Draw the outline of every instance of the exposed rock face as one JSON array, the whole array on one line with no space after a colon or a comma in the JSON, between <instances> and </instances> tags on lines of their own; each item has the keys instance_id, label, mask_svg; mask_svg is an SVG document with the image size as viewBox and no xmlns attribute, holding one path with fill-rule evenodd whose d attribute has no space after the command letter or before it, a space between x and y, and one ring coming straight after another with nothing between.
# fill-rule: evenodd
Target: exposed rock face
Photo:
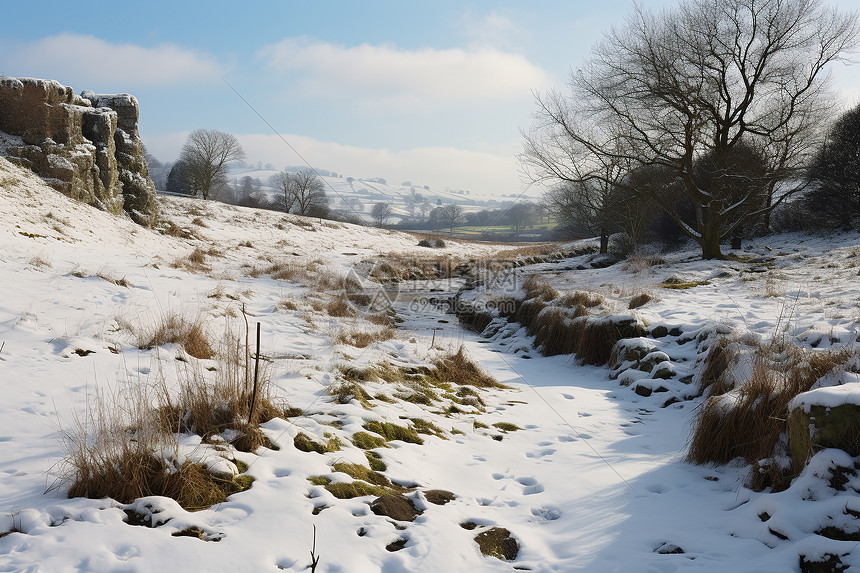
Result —
<instances>
[{"instance_id":1,"label":"exposed rock face","mask_svg":"<svg viewBox=\"0 0 860 573\"><path fill-rule=\"evenodd\" d=\"M136 98L126 94L107 96L86 92L80 96L56 81L0 76L0 153L40 175L53 187L71 197L115 214L126 212L139 224L152 225L158 217L154 186L149 177L137 128L139 109Z\"/></svg>"}]
</instances>

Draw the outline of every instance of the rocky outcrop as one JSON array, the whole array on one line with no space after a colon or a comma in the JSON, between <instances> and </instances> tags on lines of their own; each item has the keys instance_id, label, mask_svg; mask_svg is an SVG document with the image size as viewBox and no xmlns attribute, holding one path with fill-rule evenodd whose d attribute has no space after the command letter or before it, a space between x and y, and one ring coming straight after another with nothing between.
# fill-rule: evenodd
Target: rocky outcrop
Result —
<instances>
[{"instance_id":1,"label":"rocky outcrop","mask_svg":"<svg viewBox=\"0 0 860 573\"><path fill-rule=\"evenodd\" d=\"M112 95L98 95L88 92L78 95L68 86L49 80L0 76L0 154L40 175L51 186L69 196L115 214L125 212L137 223L149 226L155 223L157 216L156 192L148 172L137 127L139 108L136 98L128 94Z\"/></svg>"}]
</instances>

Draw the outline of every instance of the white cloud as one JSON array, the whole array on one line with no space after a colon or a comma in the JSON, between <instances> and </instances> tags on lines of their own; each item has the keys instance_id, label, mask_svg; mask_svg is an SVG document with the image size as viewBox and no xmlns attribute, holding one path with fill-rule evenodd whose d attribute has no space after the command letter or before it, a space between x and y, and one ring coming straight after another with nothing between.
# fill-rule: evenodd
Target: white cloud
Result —
<instances>
[{"instance_id":1,"label":"white cloud","mask_svg":"<svg viewBox=\"0 0 860 573\"><path fill-rule=\"evenodd\" d=\"M519 100L530 97L531 90L545 86L549 82L547 73L523 56L491 48L402 50L390 45L375 46L366 44L350 47L328 43L307 37L286 39L277 44L263 48L259 53L272 71L298 78L300 87L317 96L349 97L373 105L434 106L441 104L478 103Z\"/></svg>"},{"instance_id":2,"label":"white cloud","mask_svg":"<svg viewBox=\"0 0 860 573\"><path fill-rule=\"evenodd\" d=\"M126 43L120 44L108 42L90 35L60 34L24 44L6 44L0 52L0 68L8 75L50 78L85 89L101 90L116 86L122 91L143 87L188 84L197 84L217 79L220 74L220 65L211 55L197 52L169 43L163 43L153 47L145 47Z\"/></svg>"},{"instance_id":3,"label":"white cloud","mask_svg":"<svg viewBox=\"0 0 860 573\"><path fill-rule=\"evenodd\" d=\"M510 17L493 10L484 16L468 10L463 16L461 25L463 33L477 45L500 47L505 47L517 44L525 34L524 30Z\"/></svg>"}]
</instances>

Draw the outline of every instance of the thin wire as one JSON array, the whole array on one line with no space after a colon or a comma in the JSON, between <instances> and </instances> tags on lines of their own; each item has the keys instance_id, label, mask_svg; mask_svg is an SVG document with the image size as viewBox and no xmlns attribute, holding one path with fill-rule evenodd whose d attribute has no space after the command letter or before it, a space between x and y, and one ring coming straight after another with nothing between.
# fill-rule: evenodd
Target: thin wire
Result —
<instances>
[{"instance_id":1,"label":"thin wire","mask_svg":"<svg viewBox=\"0 0 860 573\"><path fill-rule=\"evenodd\" d=\"M336 195L352 210L354 214L359 216L362 214L355 209L347 198L339 192L324 178L320 174L305 158L301 153L282 136L270 122L266 120L248 100L244 97L222 76L222 81L261 119L282 142L287 145L312 172Z\"/></svg>"}]
</instances>

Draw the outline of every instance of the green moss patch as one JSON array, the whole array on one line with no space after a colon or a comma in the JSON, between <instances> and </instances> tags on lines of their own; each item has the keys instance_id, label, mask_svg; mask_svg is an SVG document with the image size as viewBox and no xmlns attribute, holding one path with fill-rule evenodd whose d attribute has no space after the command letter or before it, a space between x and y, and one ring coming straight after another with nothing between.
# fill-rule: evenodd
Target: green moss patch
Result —
<instances>
[{"instance_id":1,"label":"green moss patch","mask_svg":"<svg viewBox=\"0 0 860 573\"><path fill-rule=\"evenodd\" d=\"M392 487L392 483L383 475L365 466L359 464L341 463L337 463L333 465L333 471L344 473L357 480L361 480L371 484L386 487Z\"/></svg>"},{"instance_id":2,"label":"green moss patch","mask_svg":"<svg viewBox=\"0 0 860 573\"><path fill-rule=\"evenodd\" d=\"M410 418L413 424L414 429L418 434L433 435L443 439L447 439L444 430L431 422L421 418Z\"/></svg>"},{"instance_id":3,"label":"green moss patch","mask_svg":"<svg viewBox=\"0 0 860 573\"><path fill-rule=\"evenodd\" d=\"M338 499L349 499L371 495L376 496L381 496L392 493L391 489L380 486L372 485L362 481L356 481L349 483L329 483L323 487Z\"/></svg>"},{"instance_id":4,"label":"green moss patch","mask_svg":"<svg viewBox=\"0 0 860 573\"><path fill-rule=\"evenodd\" d=\"M357 432L352 435L351 440L355 446L365 450L369 450L380 447L385 447L386 443L386 439L384 438L372 435L366 432Z\"/></svg>"},{"instance_id":5,"label":"green moss patch","mask_svg":"<svg viewBox=\"0 0 860 573\"><path fill-rule=\"evenodd\" d=\"M410 443L423 444L423 440L414 429L387 422L371 421L364 424L364 428L370 432L376 433L384 437L386 441L399 440Z\"/></svg>"},{"instance_id":6,"label":"green moss patch","mask_svg":"<svg viewBox=\"0 0 860 573\"><path fill-rule=\"evenodd\" d=\"M370 468L375 471L379 472L386 471L387 465L382 461L381 456L378 452L368 451L364 451L365 455L368 461Z\"/></svg>"},{"instance_id":7,"label":"green moss patch","mask_svg":"<svg viewBox=\"0 0 860 573\"><path fill-rule=\"evenodd\" d=\"M710 281L683 281L680 279L674 277L670 277L669 279L657 285L662 288L678 290L684 290L694 288L698 286L710 285Z\"/></svg>"},{"instance_id":8,"label":"green moss patch","mask_svg":"<svg viewBox=\"0 0 860 573\"><path fill-rule=\"evenodd\" d=\"M494 427L504 432L512 432L522 430L522 428L513 423L503 422L498 422L493 424Z\"/></svg>"},{"instance_id":9,"label":"green moss patch","mask_svg":"<svg viewBox=\"0 0 860 573\"><path fill-rule=\"evenodd\" d=\"M322 454L341 450L341 441L336 437L331 437L325 445L314 441L304 433L300 432L294 439L294 446L298 449L305 452L314 452Z\"/></svg>"},{"instance_id":10,"label":"green moss patch","mask_svg":"<svg viewBox=\"0 0 860 573\"><path fill-rule=\"evenodd\" d=\"M498 527L494 527L478 534L475 538L480 550L485 556L489 556L508 561L516 559L519 549L519 545L515 538L511 536L510 531L505 528Z\"/></svg>"}]
</instances>

